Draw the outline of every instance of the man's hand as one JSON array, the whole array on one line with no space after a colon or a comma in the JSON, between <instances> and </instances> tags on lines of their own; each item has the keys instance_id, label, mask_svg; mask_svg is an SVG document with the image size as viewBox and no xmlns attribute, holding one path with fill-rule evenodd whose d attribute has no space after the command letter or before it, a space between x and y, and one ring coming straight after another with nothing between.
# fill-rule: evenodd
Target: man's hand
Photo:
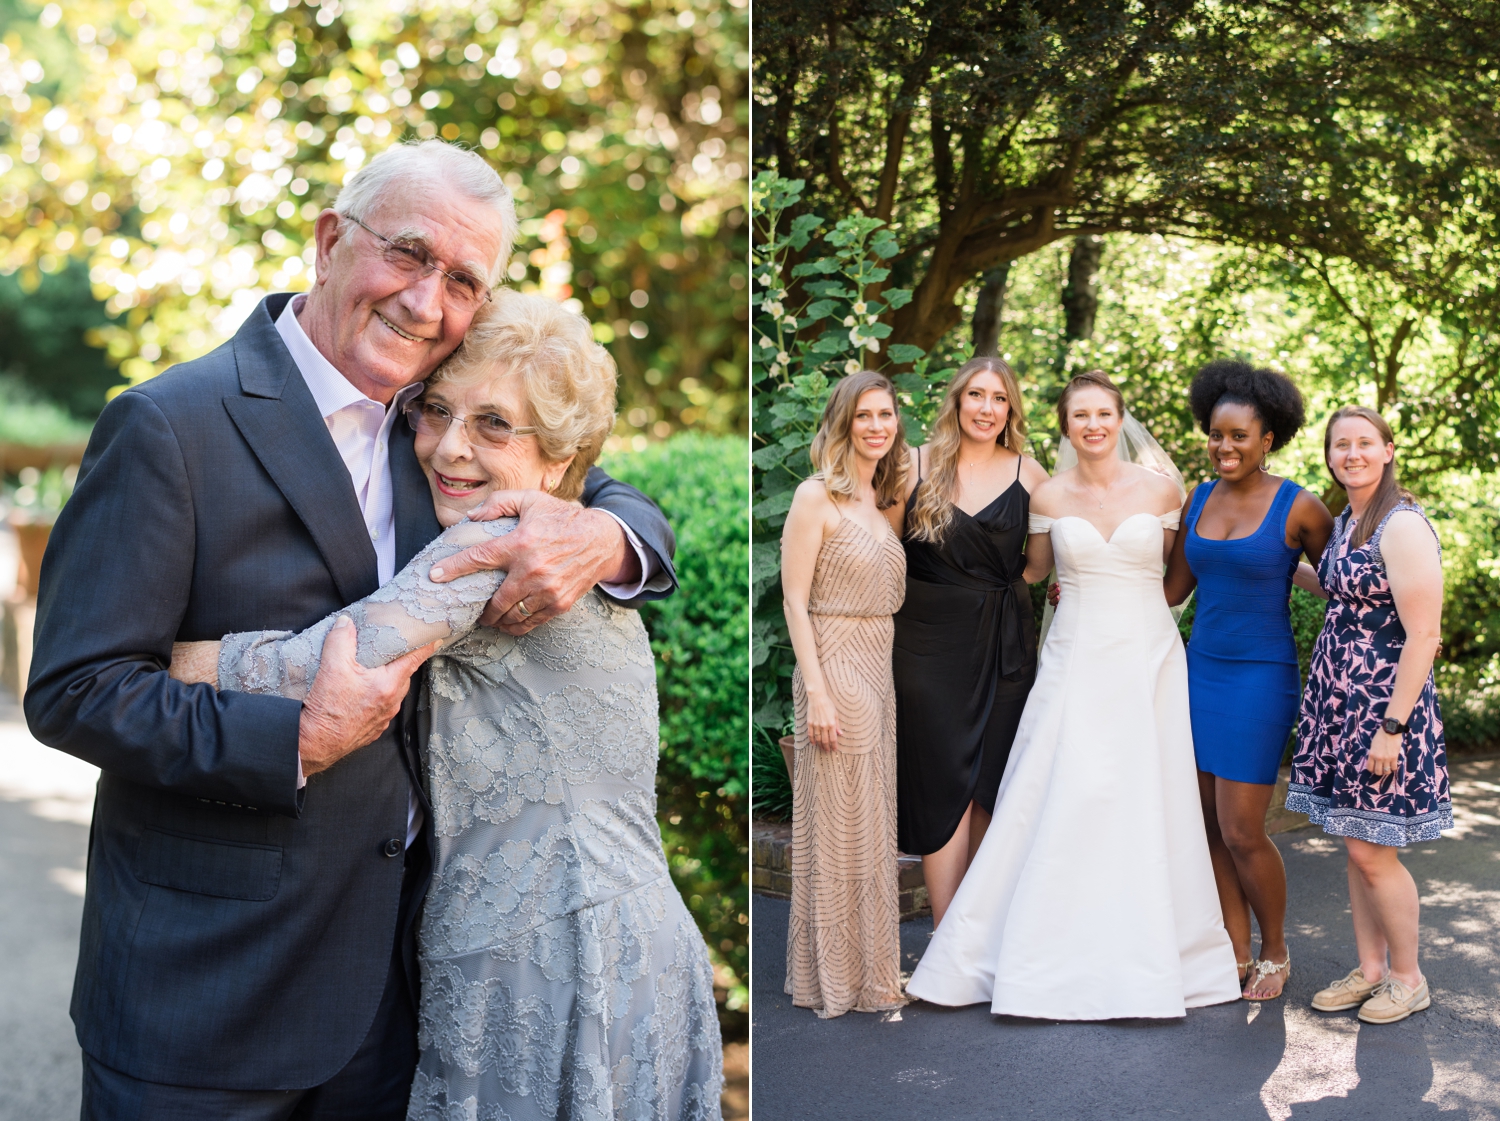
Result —
<instances>
[{"instance_id":1,"label":"man's hand","mask_svg":"<svg viewBox=\"0 0 1500 1121\"><path fill-rule=\"evenodd\" d=\"M480 570L503 570L508 574L480 618L480 625L495 626L517 637L569 610L580 597L598 583L629 583L639 578L639 562L618 522L605 513L563 501L539 491L497 492L468 516L477 521L517 515L519 523L510 534L469 548L432 569L429 577L439 584Z\"/></svg>"},{"instance_id":2,"label":"man's hand","mask_svg":"<svg viewBox=\"0 0 1500 1121\"><path fill-rule=\"evenodd\" d=\"M424 646L382 667L368 670L357 662L357 631L348 617L339 617L324 642L320 668L302 708L299 729L299 749L304 777L326 770L343 757L377 739L397 713L408 690L409 677L436 651L440 641Z\"/></svg>"}]
</instances>

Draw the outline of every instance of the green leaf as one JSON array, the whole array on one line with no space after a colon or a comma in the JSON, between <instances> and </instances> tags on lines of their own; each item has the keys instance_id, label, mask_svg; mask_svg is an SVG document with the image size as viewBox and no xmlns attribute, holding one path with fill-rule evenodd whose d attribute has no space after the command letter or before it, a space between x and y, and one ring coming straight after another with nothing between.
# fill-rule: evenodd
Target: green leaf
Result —
<instances>
[{"instance_id":1,"label":"green leaf","mask_svg":"<svg viewBox=\"0 0 1500 1121\"><path fill-rule=\"evenodd\" d=\"M925 354L922 348L907 344L897 343L889 345L888 354L891 361L901 364L911 363L920 360Z\"/></svg>"}]
</instances>

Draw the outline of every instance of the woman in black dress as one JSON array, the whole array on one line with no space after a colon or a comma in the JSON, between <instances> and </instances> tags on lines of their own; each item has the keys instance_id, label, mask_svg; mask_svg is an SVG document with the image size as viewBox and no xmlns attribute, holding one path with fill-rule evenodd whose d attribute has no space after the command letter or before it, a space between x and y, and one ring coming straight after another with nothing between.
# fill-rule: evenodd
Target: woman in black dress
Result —
<instances>
[{"instance_id":1,"label":"woman in black dress","mask_svg":"<svg viewBox=\"0 0 1500 1121\"><path fill-rule=\"evenodd\" d=\"M983 357L964 364L950 384L927 444L912 451L904 524L907 565L907 598L895 618L893 661L897 705L898 838L901 851L920 855L935 925L940 922L988 826L1014 735L1035 675L1036 639L1029 596L1023 579L1030 492L1049 477L1041 466L1022 452L1026 422L1018 385L1012 369L997 357Z\"/></svg>"}]
</instances>

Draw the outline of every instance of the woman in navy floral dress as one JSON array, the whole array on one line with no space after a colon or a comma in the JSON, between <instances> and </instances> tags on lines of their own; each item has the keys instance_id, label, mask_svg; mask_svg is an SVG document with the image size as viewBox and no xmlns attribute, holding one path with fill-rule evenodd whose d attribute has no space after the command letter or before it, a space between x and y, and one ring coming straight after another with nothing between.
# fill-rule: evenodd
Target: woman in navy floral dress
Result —
<instances>
[{"instance_id":1,"label":"woman in navy floral dress","mask_svg":"<svg viewBox=\"0 0 1500 1121\"><path fill-rule=\"evenodd\" d=\"M1393 1023L1431 1005L1429 987L1417 964L1419 898L1414 881L1397 854L1408 843L1435 839L1453 823L1441 719L1431 669L1438 648L1443 586L1437 535L1410 495L1395 484L1393 433L1377 411L1349 406L1333 414L1325 434L1325 461L1350 498L1320 563L1319 580L1331 603L1314 653L1300 719L1287 806L1346 842L1351 907L1361 965L1314 996L1313 1007L1326 1012L1358 1007L1361 1021Z\"/></svg>"}]
</instances>

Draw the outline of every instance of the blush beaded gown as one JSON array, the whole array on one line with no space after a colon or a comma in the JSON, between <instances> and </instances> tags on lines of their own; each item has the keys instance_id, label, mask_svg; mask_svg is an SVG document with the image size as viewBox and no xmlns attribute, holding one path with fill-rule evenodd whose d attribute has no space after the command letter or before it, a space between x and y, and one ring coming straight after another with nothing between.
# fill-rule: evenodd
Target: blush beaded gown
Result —
<instances>
[{"instance_id":1,"label":"blush beaded gown","mask_svg":"<svg viewBox=\"0 0 1500 1121\"><path fill-rule=\"evenodd\" d=\"M840 729L837 751L825 751L811 745L806 728L808 702L799 666L793 677L796 743L793 783L792 897L789 924L785 989L797 1007L813 1008L824 1019L850 1011L876 1011L901 1007L898 878L896 831L896 756L895 697L891 670L892 618L904 595L905 557L895 533L884 526L878 537L846 516L819 549L807 606L817 639L819 664L837 710Z\"/></svg>"},{"instance_id":2,"label":"blush beaded gown","mask_svg":"<svg viewBox=\"0 0 1500 1121\"><path fill-rule=\"evenodd\" d=\"M424 704L427 775L435 836L434 871L421 922L420 1060L409 1104L410 1121L645 1118L719 1118L722 1064L711 968L703 939L671 880L655 815L655 775L659 736L653 655L639 613L612 605L594 590L563 615L518 638L475 624L504 573L483 571L439 586L425 578L433 564L475 543L511 531L515 518L452 526L384 587L343 611L358 627L358 660L372 668L439 638L447 644L430 663ZM304 698L317 672L324 640L337 615L299 634L252 632L225 636L219 662L219 689Z\"/></svg>"},{"instance_id":3,"label":"blush beaded gown","mask_svg":"<svg viewBox=\"0 0 1500 1121\"><path fill-rule=\"evenodd\" d=\"M945 1006L989 1002L993 1013L1070 1020L1183 1016L1186 1009L1240 998L1234 953L1222 921L1199 801L1190 719L1185 654L1162 588L1163 529L1179 524L1175 512L1162 516L1139 512L1125 519L1107 541L1085 518L1030 516L1031 533L1050 532L1062 591L998 794L993 821L949 909L907 987L907 994Z\"/></svg>"}]
</instances>

